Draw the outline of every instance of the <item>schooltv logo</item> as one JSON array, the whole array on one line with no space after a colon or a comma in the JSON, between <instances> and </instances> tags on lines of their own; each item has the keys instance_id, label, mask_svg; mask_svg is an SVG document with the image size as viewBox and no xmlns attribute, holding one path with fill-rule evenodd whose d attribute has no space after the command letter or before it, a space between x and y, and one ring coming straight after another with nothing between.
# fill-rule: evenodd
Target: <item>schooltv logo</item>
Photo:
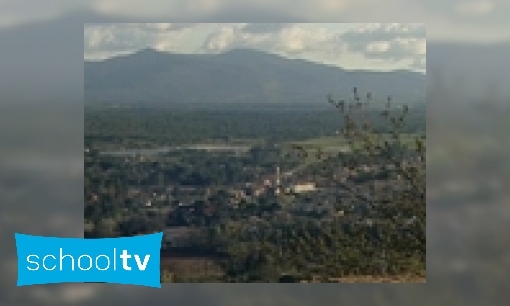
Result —
<instances>
[{"instance_id":1,"label":"schooltv logo","mask_svg":"<svg viewBox=\"0 0 510 306\"><path fill-rule=\"evenodd\" d=\"M35 236L15 233L18 261L18 275L17 286L41 284L72 282L99 282L138 285L161 288L160 279L160 252L163 233L158 233L140 236L130 237L93 239L75 238L66 238Z\"/></svg>"}]
</instances>

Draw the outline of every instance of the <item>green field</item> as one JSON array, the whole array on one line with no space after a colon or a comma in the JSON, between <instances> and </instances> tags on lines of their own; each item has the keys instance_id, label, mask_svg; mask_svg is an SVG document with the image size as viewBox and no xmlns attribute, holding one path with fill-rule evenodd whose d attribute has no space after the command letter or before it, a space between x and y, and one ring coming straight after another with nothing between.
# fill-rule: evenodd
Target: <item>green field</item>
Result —
<instances>
[{"instance_id":1,"label":"green field","mask_svg":"<svg viewBox=\"0 0 510 306\"><path fill-rule=\"evenodd\" d=\"M324 153L323 157L332 156L336 155L340 152L347 152L351 150L346 138L339 136L326 136L308 139L303 141L293 141L287 142L284 144L290 148L294 145L298 145L305 149L307 155L304 159L302 164L294 170L297 171L302 170L310 165L319 161L317 154L318 150L320 150ZM411 148L415 148L415 139L421 135L415 134L402 134L401 136L402 142ZM384 137L391 140L391 135L385 133Z\"/></svg>"},{"instance_id":2,"label":"green field","mask_svg":"<svg viewBox=\"0 0 510 306\"><path fill-rule=\"evenodd\" d=\"M289 144L295 144L315 146L338 146L347 145L347 140L341 136L322 136L324 137L313 138L302 141L293 141L287 143ZM415 137L419 136L419 134L402 134L401 136L403 141L406 143L413 143ZM384 136L389 138L391 136L388 134L384 134Z\"/></svg>"}]
</instances>

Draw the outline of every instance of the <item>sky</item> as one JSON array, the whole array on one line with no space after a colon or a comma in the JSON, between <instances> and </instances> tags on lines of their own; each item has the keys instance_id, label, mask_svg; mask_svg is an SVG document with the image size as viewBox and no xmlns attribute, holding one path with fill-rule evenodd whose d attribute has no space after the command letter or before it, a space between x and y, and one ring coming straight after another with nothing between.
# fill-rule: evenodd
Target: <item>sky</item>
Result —
<instances>
[{"instance_id":1,"label":"sky","mask_svg":"<svg viewBox=\"0 0 510 306\"><path fill-rule=\"evenodd\" d=\"M84 60L102 60L114 56L132 53L145 48L152 48L164 52L191 54L204 54L219 53L238 48L250 48L291 58L299 58L330 65L334 65L348 69L390 70L403 69L425 72L426 64L426 25L417 23L247 23L117 23L113 24L88 24L84 26Z\"/></svg>"}]
</instances>

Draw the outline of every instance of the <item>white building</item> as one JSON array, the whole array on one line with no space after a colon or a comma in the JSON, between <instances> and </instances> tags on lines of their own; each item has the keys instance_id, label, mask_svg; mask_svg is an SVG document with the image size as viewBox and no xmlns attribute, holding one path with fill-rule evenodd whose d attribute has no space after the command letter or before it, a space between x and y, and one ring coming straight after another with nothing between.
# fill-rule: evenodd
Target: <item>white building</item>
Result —
<instances>
[{"instance_id":1,"label":"white building","mask_svg":"<svg viewBox=\"0 0 510 306\"><path fill-rule=\"evenodd\" d=\"M297 184L292 187L292 191L295 193L300 193L313 191L316 189L315 184L316 183L305 183L301 184Z\"/></svg>"}]
</instances>

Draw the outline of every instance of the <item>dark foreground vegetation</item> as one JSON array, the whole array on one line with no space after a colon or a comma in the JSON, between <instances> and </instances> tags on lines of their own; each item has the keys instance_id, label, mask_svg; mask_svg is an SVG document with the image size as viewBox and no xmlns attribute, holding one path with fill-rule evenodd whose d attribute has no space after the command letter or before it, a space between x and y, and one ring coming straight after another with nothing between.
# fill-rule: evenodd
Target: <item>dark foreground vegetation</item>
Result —
<instances>
[{"instance_id":1,"label":"dark foreground vegetation","mask_svg":"<svg viewBox=\"0 0 510 306\"><path fill-rule=\"evenodd\" d=\"M372 105L370 94L362 96L355 90L352 97L343 101L329 98L330 107L254 106L204 108L200 107L144 108L86 108L85 130L85 236L90 238L127 236L164 231L161 266L163 281L172 282L407 282L424 281L425 275L425 105L393 106L391 100L381 105Z\"/></svg>"}]
</instances>

